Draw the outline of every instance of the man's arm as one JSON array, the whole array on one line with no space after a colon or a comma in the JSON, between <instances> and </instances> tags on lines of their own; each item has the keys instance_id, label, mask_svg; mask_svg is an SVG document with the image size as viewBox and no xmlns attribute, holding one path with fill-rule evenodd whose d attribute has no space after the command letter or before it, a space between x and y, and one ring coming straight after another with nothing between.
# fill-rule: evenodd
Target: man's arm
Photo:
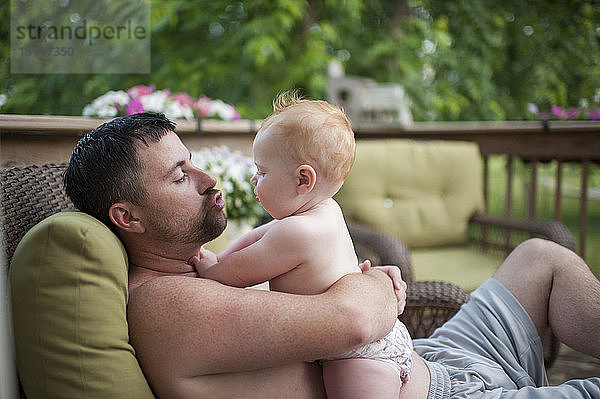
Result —
<instances>
[{"instance_id":1,"label":"man's arm","mask_svg":"<svg viewBox=\"0 0 600 399\"><path fill-rule=\"evenodd\" d=\"M180 381L221 373L233 373L268 368L301 361L308 361L333 356L380 338L390 331L396 318L396 302L390 279L379 271L369 271L363 274L351 274L342 278L322 295L299 295L233 288L210 280L184 277L165 277L154 279L131 292L128 308L130 338L145 373L153 386L168 387Z\"/></svg>"}]
</instances>

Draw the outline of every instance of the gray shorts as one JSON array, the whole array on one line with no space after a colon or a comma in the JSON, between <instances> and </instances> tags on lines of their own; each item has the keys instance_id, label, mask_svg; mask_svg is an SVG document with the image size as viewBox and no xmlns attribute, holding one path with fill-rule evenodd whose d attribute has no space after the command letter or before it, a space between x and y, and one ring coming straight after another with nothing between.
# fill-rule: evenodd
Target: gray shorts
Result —
<instances>
[{"instance_id":1,"label":"gray shorts","mask_svg":"<svg viewBox=\"0 0 600 399\"><path fill-rule=\"evenodd\" d=\"M600 378L590 378L582 380L572 380L558 386L549 387L544 365L541 341L533 323L524 309L514 296L495 279L489 279L471 294L471 298L452 319L436 330L430 338L413 340L415 351L425 359L431 375L431 384L428 398L570 398L600 398Z\"/></svg>"}]
</instances>

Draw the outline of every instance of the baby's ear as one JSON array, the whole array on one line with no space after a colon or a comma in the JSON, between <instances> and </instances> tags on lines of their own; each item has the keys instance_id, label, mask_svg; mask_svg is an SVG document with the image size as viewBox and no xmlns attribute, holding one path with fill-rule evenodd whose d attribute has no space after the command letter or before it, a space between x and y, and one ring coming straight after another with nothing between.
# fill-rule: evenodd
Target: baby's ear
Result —
<instances>
[{"instance_id":1,"label":"baby's ear","mask_svg":"<svg viewBox=\"0 0 600 399\"><path fill-rule=\"evenodd\" d=\"M295 174L297 187L297 193L300 195L309 193L314 188L316 184L317 176L315 169L311 166L307 164L303 164L298 167Z\"/></svg>"}]
</instances>

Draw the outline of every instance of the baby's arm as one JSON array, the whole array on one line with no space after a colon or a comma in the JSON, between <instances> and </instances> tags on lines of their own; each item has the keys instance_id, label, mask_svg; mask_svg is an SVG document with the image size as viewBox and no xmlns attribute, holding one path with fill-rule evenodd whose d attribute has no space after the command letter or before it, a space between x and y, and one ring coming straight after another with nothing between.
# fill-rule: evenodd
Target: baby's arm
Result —
<instances>
[{"instance_id":1,"label":"baby's arm","mask_svg":"<svg viewBox=\"0 0 600 399\"><path fill-rule=\"evenodd\" d=\"M255 228L251 231L243 235L237 240L229 247L223 251L218 254L217 258L220 260L232 253L240 250L252 244L262 238L266 232L272 227L276 220L272 221Z\"/></svg>"},{"instance_id":2,"label":"baby's arm","mask_svg":"<svg viewBox=\"0 0 600 399\"><path fill-rule=\"evenodd\" d=\"M189 259L188 263L194 266L200 277L205 277L208 269L212 266L232 253L233 253L247 247L260 239L265 233L271 227L275 221L270 222L260 226L243 235L238 239L229 247L218 254L218 255L202 247L199 254Z\"/></svg>"},{"instance_id":3,"label":"baby's arm","mask_svg":"<svg viewBox=\"0 0 600 399\"><path fill-rule=\"evenodd\" d=\"M209 268L218 262L218 256L211 251L201 247L199 255L191 258L188 261L189 264L193 265L197 272L200 278L204 276Z\"/></svg>"},{"instance_id":4,"label":"baby's arm","mask_svg":"<svg viewBox=\"0 0 600 399\"><path fill-rule=\"evenodd\" d=\"M214 259L208 259L204 262L198 257L193 257L191 260L201 277L218 281L224 284L236 287L246 287L255 285L272 279L291 270L303 262L307 238L302 235L301 229L297 229L292 225L280 223L267 227L259 239L237 251L233 252L222 258L220 253L217 263L210 264Z\"/></svg>"}]
</instances>

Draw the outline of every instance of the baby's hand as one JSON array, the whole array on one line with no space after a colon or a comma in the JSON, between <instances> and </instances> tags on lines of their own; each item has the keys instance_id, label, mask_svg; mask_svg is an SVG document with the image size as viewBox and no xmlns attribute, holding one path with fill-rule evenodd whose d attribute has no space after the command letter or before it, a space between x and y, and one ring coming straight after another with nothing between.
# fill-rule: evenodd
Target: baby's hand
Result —
<instances>
[{"instance_id":1,"label":"baby's hand","mask_svg":"<svg viewBox=\"0 0 600 399\"><path fill-rule=\"evenodd\" d=\"M199 255L191 257L188 261L188 264L193 265L200 277L204 277L207 270L213 265L218 262L217 255L207 249L201 248Z\"/></svg>"},{"instance_id":2,"label":"baby's hand","mask_svg":"<svg viewBox=\"0 0 600 399\"><path fill-rule=\"evenodd\" d=\"M375 268L385 273L389 276L392 281L398 303L398 315L401 315L403 313L406 302L406 294L407 284L402 280L400 268L393 266L379 266ZM369 260L365 260L364 262L359 265L359 266L363 272L367 270L372 266Z\"/></svg>"}]
</instances>

